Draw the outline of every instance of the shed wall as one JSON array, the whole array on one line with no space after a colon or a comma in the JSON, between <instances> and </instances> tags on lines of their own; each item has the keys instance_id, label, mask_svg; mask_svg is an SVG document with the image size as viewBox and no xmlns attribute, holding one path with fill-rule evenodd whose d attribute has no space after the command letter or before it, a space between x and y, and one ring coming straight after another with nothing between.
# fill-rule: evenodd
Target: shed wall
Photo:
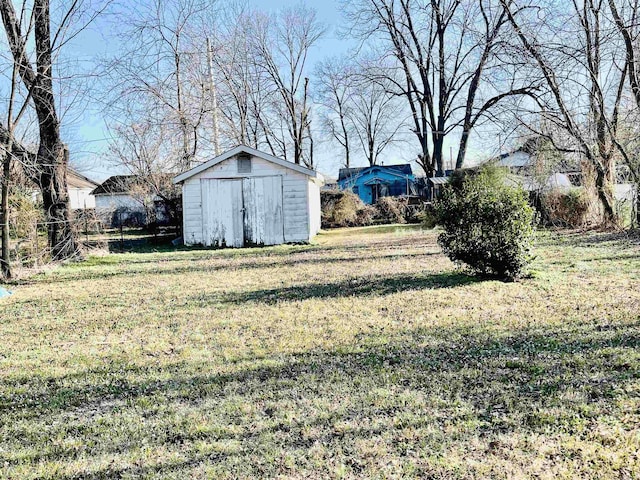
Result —
<instances>
[{"instance_id":1,"label":"shed wall","mask_svg":"<svg viewBox=\"0 0 640 480\"><path fill-rule=\"evenodd\" d=\"M313 180L309 179L308 182L308 192L309 196L308 203L310 226L310 237L315 235L321 230L321 212L320 187Z\"/></svg>"},{"instance_id":2,"label":"shed wall","mask_svg":"<svg viewBox=\"0 0 640 480\"><path fill-rule=\"evenodd\" d=\"M308 177L303 174L262 159L258 157L252 157L252 164L251 173L237 173L237 159L233 157L183 181L183 233L185 245L203 244L203 219L201 179L245 178L277 175L282 176L284 228L284 242L305 242L310 240L308 197Z\"/></svg>"}]
</instances>

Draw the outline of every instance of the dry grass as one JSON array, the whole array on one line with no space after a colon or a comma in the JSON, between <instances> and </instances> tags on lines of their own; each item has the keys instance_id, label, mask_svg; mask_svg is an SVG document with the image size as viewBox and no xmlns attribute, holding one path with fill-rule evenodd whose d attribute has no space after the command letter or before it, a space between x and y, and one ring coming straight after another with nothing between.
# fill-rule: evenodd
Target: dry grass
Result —
<instances>
[{"instance_id":1,"label":"dry grass","mask_svg":"<svg viewBox=\"0 0 640 480\"><path fill-rule=\"evenodd\" d=\"M550 478L565 477L632 478L640 473L640 248L636 243L602 234L540 234L533 278L512 284L477 280L457 272L436 246L435 233L410 227L382 227L337 231L319 236L316 245L243 250L191 251L110 255L59 268L13 286L16 294L0 303L0 478L32 479L113 478Z\"/></svg>"}]
</instances>

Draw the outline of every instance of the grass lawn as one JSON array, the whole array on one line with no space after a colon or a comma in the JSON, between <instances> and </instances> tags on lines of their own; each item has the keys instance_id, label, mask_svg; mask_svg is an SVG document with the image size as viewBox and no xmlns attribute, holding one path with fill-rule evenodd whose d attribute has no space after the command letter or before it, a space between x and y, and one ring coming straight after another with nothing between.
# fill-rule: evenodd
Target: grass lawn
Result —
<instances>
[{"instance_id":1,"label":"grass lawn","mask_svg":"<svg viewBox=\"0 0 640 480\"><path fill-rule=\"evenodd\" d=\"M12 286L16 294L0 302L0 478L30 479L115 478L559 478L640 478L640 247L637 242L607 234L540 233L533 277L518 283L485 282L458 273L436 245L436 233L406 226L333 231L318 237L314 245L257 249L114 254L59 268Z\"/></svg>"}]
</instances>

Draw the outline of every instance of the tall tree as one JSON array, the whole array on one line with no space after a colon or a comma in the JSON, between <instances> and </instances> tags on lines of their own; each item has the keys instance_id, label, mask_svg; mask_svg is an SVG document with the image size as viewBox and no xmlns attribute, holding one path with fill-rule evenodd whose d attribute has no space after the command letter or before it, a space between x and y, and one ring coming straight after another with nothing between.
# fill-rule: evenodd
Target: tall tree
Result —
<instances>
[{"instance_id":1,"label":"tall tree","mask_svg":"<svg viewBox=\"0 0 640 480\"><path fill-rule=\"evenodd\" d=\"M321 106L321 123L328 133L344 150L344 159L343 163L346 168L350 168L351 162L351 149L353 125L350 116L351 110L349 104L353 85L354 77L351 64L343 58L334 57L323 60L316 65L315 74L317 81L317 100Z\"/></svg>"},{"instance_id":2,"label":"tall tree","mask_svg":"<svg viewBox=\"0 0 640 480\"><path fill-rule=\"evenodd\" d=\"M282 9L276 17L257 15L253 37L258 64L269 79L279 99L280 107L276 109L282 120L282 124L286 129L288 138L286 144L290 142L293 155L293 160L295 164L305 163L305 140L308 140L309 122L309 103L305 71L309 51L325 32L317 17L315 11L301 5L294 8Z\"/></svg>"},{"instance_id":3,"label":"tall tree","mask_svg":"<svg viewBox=\"0 0 640 480\"><path fill-rule=\"evenodd\" d=\"M506 18L503 5L497 0L359 0L355 2L344 2L353 30L368 42L376 41L389 65L385 76L393 85L392 91L405 99L411 114L412 129L420 144L419 162L428 175L444 173L444 141L452 133L460 134L456 168L463 167L470 133L493 107L506 97L528 94L536 86L526 79L519 81L505 59L497 60L496 50L500 47Z\"/></svg>"},{"instance_id":4,"label":"tall tree","mask_svg":"<svg viewBox=\"0 0 640 480\"><path fill-rule=\"evenodd\" d=\"M245 4L233 4L221 11L220 22L207 26L214 41L214 54L212 58L220 101L219 106L222 119L222 131L230 146L243 144L257 148L263 147L270 149L265 138L267 112L270 100L274 92L267 87L268 80L258 64L252 38L255 29L254 12Z\"/></svg>"},{"instance_id":5,"label":"tall tree","mask_svg":"<svg viewBox=\"0 0 640 480\"><path fill-rule=\"evenodd\" d=\"M617 148L628 167L632 175L636 188L636 216L635 223L640 225L640 146L637 141L640 131L638 124L640 109L640 46L638 42L640 35L640 27L638 21L640 17L640 4L638 0L608 0L608 4L617 29L623 39L625 55L624 63L629 84L631 89L632 97L636 107L629 116L630 120L627 124L627 130L630 134L625 139L618 137L616 143Z\"/></svg>"},{"instance_id":6,"label":"tall tree","mask_svg":"<svg viewBox=\"0 0 640 480\"><path fill-rule=\"evenodd\" d=\"M199 0L154 0L137 4L134 16L129 9L122 16L123 31L119 35L123 49L107 65L106 70L113 95L109 107L114 124L121 123L125 125L150 122L167 129L166 144L173 148L176 161L175 170L186 170L191 168L206 140L212 137L205 132L206 122L211 116L211 103L208 90L206 39L202 26L203 18L209 14L213 15L210 3Z\"/></svg>"},{"instance_id":7,"label":"tall tree","mask_svg":"<svg viewBox=\"0 0 640 480\"><path fill-rule=\"evenodd\" d=\"M540 95L537 100L542 109L546 120L568 135L570 142L562 144L558 138L547 135L557 148L564 152L577 154L584 157L595 171L595 181L598 199L602 206L606 223L617 223L614 205L613 186L615 172L615 158L620 108L626 74L624 63L617 58L618 50L611 26L606 20L603 0L574 0L560 9L548 6L541 16L537 13L541 7L534 3L522 5L517 9L506 0L502 0L509 21L526 52L531 56L546 82L547 95ZM558 44L547 40L560 37L566 40ZM547 19L541 23L540 17Z\"/></svg>"},{"instance_id":8,"label":"tall tree","mask_svg":"<svg viewBox=\"0 0 640 480\"><path fill-rule=\"evenodd\" d=\"M53 54L57 41L61 41L62 35L80 2L75 0L66 13L53 38L51 34L51 20L49 0L34 0L32 8L33 22L33 35L29 36L30 30L23 31L21 20L16 14L12 0L0 0L0 13L11 54L18 73L25 87L29 91L38 122L39 140L39 147L35 157L31 177L41 190L48 234L48 242L53 260L73 258L78 255L79 250L72 227L66 176L68 156L60 135L60 123L55 102L53 79ZM11 151L27 152L26 148L16 142L4 125L4 134L13 145ZM35 65L31 62L28 47L32 41L35 48Z\"/></svg>"},{"instance_id":9,"label":"tall tree","mask_svg":"<svg viewBox=\"0 0 640 480\"><path fill-rule=\"evenodd\" d=\"M404 116L396 97L390 94L391 83L383 78L372 80L375 75L370 73L374 68L366 67L357 73L352 88L352 92L350 96L350 103L352 112L350 116L354 125L354 131L368 164L372 166L377 164L379 155L390 145L396 141L399 130L405 125Z\"/></svg>"}]
</instances>

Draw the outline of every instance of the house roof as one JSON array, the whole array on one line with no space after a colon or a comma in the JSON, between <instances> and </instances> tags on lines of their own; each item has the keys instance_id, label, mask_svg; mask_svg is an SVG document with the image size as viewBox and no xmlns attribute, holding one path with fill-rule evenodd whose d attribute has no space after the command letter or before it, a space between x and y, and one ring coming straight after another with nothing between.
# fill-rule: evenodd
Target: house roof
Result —
<instances>
[{"instance_id":1,"label":"house roof","mask_svg":"<svg viewBox=\"0 0 640 480\"><path fill-rule=\"evenodd\" d=\"M241 153L246 153L275 164L298 172L308 176L322 180L322 176L317 172L313 170L266 153L244 145L239 145L226 152L203 163L175 177L173 181L176 184L181 183L190 178L204 171Z\"/></svg>"},{"instance_id":2,"label":"house roof","mask_svg":"<svg viewBox=\"0 0 640 480\"><path fill-rule=\"evenodd\" d=\"M338 182L350 178L354 178L367 173L367 171L375 169L383 170L396 175L400 175L404 176L412 174L411 164L399 164L397 165L377 165L365 167L347 168L343 168L339 170L339 175Z\"/></svg>"},{"instance_id":3,"label":"house roof","mask_svg":"<svg viewBox=\"0 0 640 480\"><path fill-rule=\"evenodd\" d=\"M128 193L131 189L133 187L141 183L138 175L115 175L108 178L100 185L92 191L93 195L107 194L105 195Z\"/></svg>"},{"instance_id":4,"label":"house roof","mask_svg":"<svg viewBox=\"0 0 640 480\"><path fill-rule=\"evenodd\" d=\"M533 164L533 157L531 154L521 150L517 150L509 153L502 154L499 158L497 162L497 166L515 168L524 167L529 166Z\"/></svg>"},{"instance_id":5,"label":"house roof","mask_svg":"<svg viewBox=\"0 0 640 480\"><path fill-rule=\"evenodd\" d=\"M99 184L85 176L74 170L68 167L67 172L67 179L68 187L73 188L89 188L94 189L99 186Z\"/></svg>"},{"instance_id":6,"label":"house roof","mask_svg":"<svg viewBox=\"0 0 640 480\"><path fill-rule=\"evenodd\" d=\"M143 185L147 182L139 175L115 175L106 179L104 182L91 192L92 195L104 195L125 194L129 194L133 188L139 185ZM155 180L170 181L174 174L166 173L153 174Z\"/></svg>"}]
</instances>

